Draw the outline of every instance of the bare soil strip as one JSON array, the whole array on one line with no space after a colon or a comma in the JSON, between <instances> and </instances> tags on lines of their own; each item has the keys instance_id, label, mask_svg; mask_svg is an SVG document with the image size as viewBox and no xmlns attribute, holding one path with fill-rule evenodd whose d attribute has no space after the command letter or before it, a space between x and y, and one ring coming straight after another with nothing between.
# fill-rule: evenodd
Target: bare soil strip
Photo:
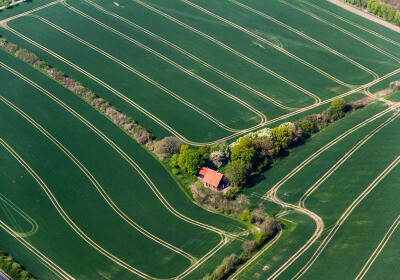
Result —
<instances>
[{"instance_id":1,"label":"bare soil strip","mask_svg":"<svg viewBox=\"0 0 400 280\"><path fill-rule=\"evenodd\" d=\"M322 18L314 14L291 3L284 0L277 0L280 2L297 10L314 18L319 21L324 23L336 29L349 36L365 45L390 58L399 63L400 63L400 58L378 47L366 40L345 29Z\"/></svg>"},{"instance_id":2,"label":"bare soil strip","mask_svg":"<svg viewBox=\"0 0 400 280\"><path fill-rule=\"evenodd\" d=\"M369 33L390 43L395 45L400 46L400 42L397 42L387 37L386 37L379 33L360 25L347 19L337 15L334 13L319 6L309 2L305 0L297 0L299 1L312 7L313 7L318 10L330 15L359 29Z\"/></svg>"},{"instance_id":3,"label":"bare soil strip","mask_svg":"<svg viewBox=\"0 0 400 280\"><path fill-rule=\"evenodd\" d=\"M231 2L241 7L261 16L262 17L267 19L281 26L286 29L291 31L296 34L319 46L335 55L344 59L350 63L370 74L372 75L374 79L376 79L380 77L374 72L361 64L357 62L345 55L333 49L319 41L292 27L268 15L248 6L244 5L244 4L234 0L228 0Z\"/></svg>"},{"instance_id":4,"label":"bare soil strip","mask_svg":"<svg viewBox=\"0 0 400 280\"><path fill-rule=\"evenodd\" d=\"M339 0L325 0L340 7L346 10L372 21L385 27L396 32L400 33L400 27L397 26L380 18L373 15L367 12L361 10Z\"/></svg>"}]
</instances>

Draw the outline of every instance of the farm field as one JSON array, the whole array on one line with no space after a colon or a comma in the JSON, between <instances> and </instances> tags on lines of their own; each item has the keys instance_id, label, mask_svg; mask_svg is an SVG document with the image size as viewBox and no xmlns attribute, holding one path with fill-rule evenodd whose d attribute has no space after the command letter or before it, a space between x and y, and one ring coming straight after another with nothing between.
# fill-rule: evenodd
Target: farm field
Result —
<instances>
[{"instance_id":1,"label":"farm field","mask_svg":"<svg viewBox=\"0 0 400 280\"><path fill-rule=\"evenodd\" d=\"M290 155L290 159L283 159L273 168L280 169L276 172L265 172L265 180L247 191L256 200L266 198L265 206L272 212L283 212L277 215L283 219L287 219L297 223L300 236L295 238L287 237L276 247L262 257L240 275L244 279L300 279L320 279L321 275L325 279L355 279L360 272L372 253L398 216L398 203L393 194L397 192L397 182L400 169L397 165L400 153L397 143L399 138L399 112L391 111L382 114L385 107L376 104L353 114L344 120L334 124L311 139L310 144L299 148ZM289 266L282 269L284 265L314 234L315 222L307 216L294 216L294 210L286 212L281 210L269 201L270 197L262 197L279 185L276 196L293 205L301 205L320 216L323 222L323 232L319 238ZM399 252L394 248L391 256L383 260L386 271L395 271L396 261ZM320 154L321 150L353 127L357 129ZM381 174L385 175L377 186L373 185L369 191L352 210L352 206ZM304 163L304 167L289 177L286 176ZM358 129L357 125L369 120L373 120ZM304 223L308 223L306 228L312 231L304 234ZM377 275L386 275L383 269L377 266L377 270L382 269ZM387 175L385 172L389 166L393 167ZM313 154L317 155L313 160L308 160ZM344 213L349 213L348 217L343 218ZM283 184L281 178L287 178ZM367 273L365 279L371 279ZM336 267L342 268L339 272ZM380 118L373 119L376 115Z\"/></svg>"},{"instance_id":2,"label":"farm field","mask_svg":"<svg viewBox=\"0 0 400 280\"><path fill-rule=\"evenodd\" d=\"M2 169L2 185L7 186L2 194L11 205L16 205L31 217L27 220L6 202L3 206L8 209L0 219L11 228L25 234L28 242L70 274L81 279L93 279L104 273L116 279L134 279L139 278L132 271L139 270L158 278L169 278L180 274L211 251L219 249L224 243L245 230L243 226L233 221L202 210L191 203L164 169L144 150L118 128L73 94L29 66L3 52L0 60L2 81L1 106L2 119L9 120L1 123L2 162L7 162ZM55 275L50 278L34 267L30 270L45 279L56 279ZM29 265L29 254L19 253L21 259ZM4 241L10 239L6 231L0 235ZM64 243L58 247L61 235ZM153 178L144 180L143 174ZM87 262L82 261L82 256L87 256ZM30 82L23 81L24 77L29 77ZM65 133L65 128L75 132ZM30 220L36 226L32 230ZM157 269L154 261L160 264ZM12 69L6 65L13 65Z\"/></svg>"},{"instance_id":3,"label":"farm field","mask_svg":"<svg viewBox=\"0 0 400 280\"><path fill-rule=\"evenodd\" d=\"M223 139L228 140L246 132L303 112L324 104L338 95L348 96L380 82L384 83L399 72L400 57L398 57L399 41L392 40L394 31L386 30L377 35L373 26L361 29L330 15L327 11L317 9L314 2L302 2L268 1L268 8L260 1L174 1L120 1L119 6L110 1L83 1L70 0L61 2L50 2L50 5L25 15L3 20L3 36L34 52L57 68L77 79L139 122L160 137L173 134L194 146ZM357 19L356 23L363 24L365 19ZM295 21L291 18L302 18Z\"/></svg>"},{"instance_id":4,"label":"farm field","mask_svg":"<svg viewBox=\"0 0 400 280\"><path fill-rule=\"evenodd\" d=\"M135 120L159 139L174 135L188 145L197 146L226 142L230 143L247 133L322 112L336 97L344 97L348 103L369 97L372 103L329 125L281 158L252 185L243 190L254 205L262 203L267 211L285 226L275 238L232 274L229 279L398 279L400 206L398 199L400 174L400 92L383 97L375 94L386 89L391 81L400 79L400 35L323 0L115 0L34 0L0 12L0 36L34 53L53 67L62 71ZM215 269L226 256L242 253L242 242L254 239L254 227L248 223L206 210L193 203L155 156L93 107L53 79L5 51L0 50L0 248L8 252L40 279L119 279L201 279Z\"/></svg>"}]
</instances>

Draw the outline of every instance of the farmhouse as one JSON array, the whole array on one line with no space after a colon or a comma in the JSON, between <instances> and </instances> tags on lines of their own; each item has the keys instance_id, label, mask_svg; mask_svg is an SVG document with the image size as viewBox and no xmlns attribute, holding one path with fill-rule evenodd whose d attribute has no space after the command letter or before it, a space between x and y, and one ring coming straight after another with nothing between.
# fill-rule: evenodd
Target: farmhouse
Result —
<instances>
[{"instance_id":1,"label":"farmhouse","mask_svg":"<svg viewBox=\"0 0 400 280\"><path fill-rule=\"evenodd\" d=\"M224 176L223 174L208 168L204 167L199 171L199 176L205 187L208 187L219 191L224 190L226 186L222 180Z\"/></svg>"}]
</instances>

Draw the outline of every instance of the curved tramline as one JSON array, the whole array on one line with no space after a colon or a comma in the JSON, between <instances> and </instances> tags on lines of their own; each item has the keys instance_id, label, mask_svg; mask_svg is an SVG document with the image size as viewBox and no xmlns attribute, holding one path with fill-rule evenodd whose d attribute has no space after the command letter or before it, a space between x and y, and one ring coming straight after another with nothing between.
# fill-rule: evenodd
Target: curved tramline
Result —
<instances>
[{"instance_id":1,"label":"curved tramline","mask_svg":"<svg viewBox=\"0 0 400 280\"><path fill-rule=\"evenodd\" d=\"M73 63L52 51L32 40L15 30L9 27L6 22L0 22L0 25L19 37L53 56L91 79L110 91L111 92L122 99L129 104L144 114L164 128L170 132L170 133L186 143L197 146L202 145L201 143L190 141L180 134L175 130L163 121L127 97L100 79L91 74Z\"/></svg>"},{"instance_id":2,"label":"curved tramline","mask_svg":"<svg viewBox=\"0 0 400 280\"><path fill-rule=\"evenodd\" d=\"M245 240L239 236L248 233L246 232L239 234L231 233L203 223L192 219L184 215L172 207L144 171L140 167L137 163L130 158L124 151L98 129L79 114L67 105L62 101L40 86L35 83L16 71L0 62L0 66L4 67L7 70L20 78L34 87L53 100L70 113L77 118L95 133L108 144L134 168L144 180L166 209L172 213L176 216L187 222L209 230L222 235L227 236L234 239Z\"/></svg>"},{"instance_id":3,"label":"curved tramline","mask_svg":"<svg viewBox=\"0 0 400 280\"><path fill-rule=\"evenodd\" d=\"M22 230L18 231L20 232L14 232L17 234L21 237L28 237L34 234L38 231L38 226L37 222L19 207L7 198L7 197L0 193L0 200L5 204L12 209L19 215L28 223L30 224L31 228L30 230L26 232L22 232ZM9 219L14 221L11 221L15 227L19 227L18 223L16 222L12 216L13 215L7 215ZM3 210L6 214L9 211L4 208L6 207L2 205Z\"/></svg>"},{"instance_id":4,"label":"curved tramline","mask_svg":"<svg viewBox=\"0 0 400 280\"><path fill-rule=\"evenodd\" d=\"M221 242L217 246L204 256L196 261L192 266L182 273L182 275L186 275L203 263L220 249L227 243L223 240L235 239L244 240L240 235L247 235L247 232L243 232L238 234L227 232L197 221L187 217L173 208L164 197L139 166L117 146L100 131L91 124L85 119L64 103L50 93L17 72L6 68L8 70L33 86L52 99L65 109L75 116L105 141L119 154L136 170L157 197L164 207L173 214L179 218L189 223L216 233L221 236ZM131 269L130 271L135 271ZM118 263L121 263L117 260Z\"/></svg>"},{"instance_id":5,"label":"curved tramline","mask_svg":"<svg viewBox=\"0 0 400 280\"><path fill-rule=\"evenodd\" d=\"M126 69L150 83L161 90L179 101L195 111L199 113L220 127L226 130L232 132L236 132L240 130L231 128L221 122L220 121L203 110L192 104L174 92L170 90L165 87L137 70L124 62L118 59L106 52L67 31L45 19L41 17L37 16L33 16L52 27L66 35L70 37L92 49L115 62ZM259 115L264 123L265 116L260 113L262 115Z\"/></svg>"},{"instance_id":6,"label":"curved tramline","mask_svg":"<svg viewBox=\"0 0 400 280\"><path fill-rule=\"evenodd\" d=\"M314 8L330 15L338 19L351 25L352 26L369 33L392 44L399 46L400 46L400 42L397 42L387 37L372 30L362 26L354 22L344 18L340 16L317 5L313 3L311 3L305 0L297 0L299 1L310 6Z\"/></svg>"},{"instance_id":7,"label":"curved tramline","mask_svg":"<svg viewBox=\"0 0 400 280\"><path fill-rule=\"evenodd\" d=\"M311 247L323 232L324 226L322 219L318 215L299 205L296 205L284 202L277 197L277 192L279 188L318 156L346 137L367 124L393 111L396 107L385 109L385 110L358 124L340 135L306 159L271 188L264 197L264 199L269 200L285 208L289 208L301 213L305 214L314 220L316 224L316 228L314 233L306 243L292 256L267 279L269 280L275 279L278 277L293 263ZM389 122L386 122L386 125L399 116L399 113L397 113L391 117Z\"/></svg>"},{"instance_id":8,"label":"curved tramline","mask_svg":"<svg viewBox=\"0 0 400 280\"><path fill-rule=\"evenodd\" d=\"M349 36L367 46L390 58L397 62L398 63L400 63L400 58L389 53L385 51L371 43L348 31L347 30L336 25L315 15L314 14L296 6L284 0L277 0L280 2L297 10L314 18L319 21L324 23Z\"/></svg>"},{"instance_id":9,"label":"curved tramline","mask_svg":"<svg viewBox=\"0 0 400 280\"><path fill-rule=\"evenodd\" d=\"M131 0L150 10L191 31L213 42L222 47L228 51L236 55L257 67L286 83L304 93L311 97L315 100L315 104L321 102L321 99L319 97L278 74L261 64L246 56L214 38L196 29L161 11L139 0Z\"/></svg>"},{"instance_id":10,"label":"curved tramline","mask_svg":"<svg viewBox=\"0 0 400 280\"><path fill-rule=\"evenodd\" d=\"M349 88L354 87L336 78L308 62L300 58L281 47L278 46L248 30L224 18L213 13L208 10L193 3L187 0L182 0L180 1L191 6L229 25L251 36L275 49L291 58L312 69L321 75L326 77L331 80L339 84Z\"/></svg>"},{"instance_id":11,"label":"curved tramline","mask_svg":"<svg viewBox=\"0 0 400 280\"><path fill-rule=\"evenodd\" d=\"M19 37L24 40L46 52L70 66L99 84L134 107L171 133L173 135L190 145L197 146L217 144L240 136L252 131L265 127L269 125L317 107L328 103L332 101L337 97L344 97L363 90L367 87L369 87L379 82L387 79L399 73L400 73L400 68L389 73L373 81L344 93L323 101L281 116L271 120L269 120L262 124L256 125L247 129L242 130L233 134L214 141L206 142L195 142L187 139L167 124L145 109L112 87L88 72L66 59L20 33L7 25L8 19L0 21L0 25ZM140 0L131 0L136 1Z\"/></svg>"},{"instance_id":12,"label":"curved tramline","mask_svg":"<svg viewBox=\"0 0 400 280\"><path fill-rule=\"evenodd\" d=\"M287 110L296 110L296 108L290 107L284 105L280 102L270 97L246 84L229 75L223 71L209 64L198 57L187 51L181 48L175 44L150 31L127 19L123 17L109 11L105 9L101 6L97 4L90 0L86 0L84 1L96 8L98 10L102 12L120 20L135 28L168 46L183 54L207 68L227 79L247 90L257 95L280 108ZM67 7L75 12L80 14L85 17L93 19L104 27L108 29L108 26L91 17L87 15L81 11L67 4L65 0L64 4L65 3ZM120 36L125 37L126 35L116 30Z\"/></svg>"},{"instance_id":13,"label":"curved tramline","mask_svg":"<svg viewBox=\"0 0 400 280\"><path fill-rule=\"evenodd\" d=\"M106 52L89 43L81 38L73 34L42 17L34 16L55 29L98 52L110 59L154 85L158 88L172 96L189 107L198 112L223 128L228 131L235 132L240 130L230 128L213 117L184 99L177 94L158 83L137 70ZM188 75L193 77L199 81L227 97L235 101L259 116L262 121L259 123L264 123L266 119L265 115L242 100L236 97L199 76L159 53L132 38L128 37L128 40L138 46L153 54L172 65Z\"/></svg>"},{"instance_id":14,"label":"curved tramline","mask_svg":"<svg viewBox=\"0 0 400 280\"><path fill-rule=\"evenodd\" d=\"M2 96L0 94L0 100L5 104L11 108L38 130L47 138L57 146L79 169L86 176L102 197L111 208L117 214L126 222L132 227L141 233L148 238L161 245L181 255L190 260L192 264L196 262L196 258L192 256L188 253L172 245L151 233L136 223L125 213L120 209L110 197L101 185L96 179L88 170L69 150L44 128L23 111L15 105Z\"/></svg>"},{"instance_id":15,"label":"curved tramline","mask_svg":"<svg viewBox=\"0 0 400 280\"><path fill-rule=\"evenodd\" d=\"M399 116L399 113L397 113L374 129L368 134L360 141L354 146L338 161L314 184L303 194L299 201L299 206L305 207L305 201L321 184L325 181L348 159L360 148L369 140L376 134Z\"/></svg>"},{"instance_id":16,"label":"curved tramline","mask_svg":"<svg viewBox=\"0 0 400 280\"><path fill-rule=\"evenodd\" d=\"M400 214L393 223L385 234L383 238L366 263L354 280L359 280L363 279L375 261L377 257L378 257L397 228L400 224Z\"/></svg>"},{"instance_id":17,"label":"curved tramline","mask_svg":"<svg viewBox=\"0 0 400 280\"><path fill-rule=\"evenodd\" d=\"M55 208L59 214L71 228L74 231L87 243L94 249L102 254L106 257L120 266L141 277L145 279L152 279L156 280L158 278L153 278L137 269L124 262L103 248L95 242L82 231L73 221L64 210L49 188L44 182L28 164L9 146L4 146L1 139L0 142L10 153L28 172L40 186Z\"/></svg>"},{"instance_id":18,"label":"curved tramline","mask_svg":"<svg viewBox=\"0 0 400 280\"><path fill-rule=\"evenodd\" d=\"M1 227L32 253L58 276L62 279L71 280L75 279L62 269L56 264L34 247L17 233L14 231L2 221L0 219L0 227ZM34 172L12 148L0 137L0 145L8 151L28 172L35 180L38 184L38 178L34 176L35 174Z\"/></svg>"},{"instance_id":19,"label":"curved tramline","mask_svg":"<svg viewBox=\"0 0 400 280\"><path fill-rule=\"evenodd\" d=\"M262 17L267 19L273 22L298 35L319 46L337 56L345 60L359 68L372 75L374 79L374 80L379 78L379 76L373 71L343 54L333 49L319 41L292 27L268 15L235 0L227 0L243 8L261 16Z\"/></svg>"},{"instance_id":20,"label":"curved tramline","mask_svg":"<svg viewBox=\"0 0 400 280\"><path fill-rule=\"evenodd\" d=\"M300 270L292 279L300 279L308 270L314 263L339 229L348 217L361 201L381 182L400 162L400 155L370 184L370 185L359 195L346 210L335 224L333 228L329 232L312 256L305 266L303 266Z\"/></svg>"}]
</instances>

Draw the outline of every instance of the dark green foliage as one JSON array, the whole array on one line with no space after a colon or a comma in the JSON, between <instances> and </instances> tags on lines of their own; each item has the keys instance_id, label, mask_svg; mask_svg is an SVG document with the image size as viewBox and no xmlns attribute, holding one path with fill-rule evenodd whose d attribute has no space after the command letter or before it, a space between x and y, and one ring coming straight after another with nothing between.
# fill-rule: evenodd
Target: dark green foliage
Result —
<instances>
[{"instance_id":1,"label":"dark green foliage","mask_svg":"<svg viewBox=\"0 0 400 280\"><path fill-rule=\"evenodd\" d=\"M316 124L307 119L300 121L295 124L298 128L300 128L303 133L303 135L308 136L309 136L317 132L317 129Z\"/></svg>"},{"instance_id":2,"label":"dark green foliage","mask_svg":"<svg viewBox=\"0 0 400 280\"><path fill-rule=\"evenodd\" d=\"M333 100L331 106L335 111L340 112L344 112L345 108L345 100L342 98L337 98Z\"/></svg>"},{"instance_id":3,"label":"dark green foliage","mask_svg":"<svg viewBox=\"0 0 400 280\"><path fill-rule=\"evenodd\" d=\"M292 142L292 137L293 137L292 133L288 127L282 126L281 127L277 127L272 129L272 141L274 142L274 146L276 151L280 151L282 149L287 149L290 145Z\"/></svg>"},{"instance_id":4,"label":"dark green foliage","mask_svg":"<svg viewBox=\"0 0 400 280\"><path fill-rule=\"evenodd\" d=\"M248 164L253 165L256 159L256 152L258 148L258 145L256 141L251 139L247 137L243 137L237 145L232 149L231 158L232 161L241 161Z\"/></svg>"},{"instance_id":5,"label":"dark green foliage","mask_svg":"<svg viewBox=\"0 0 400 280\"><path fill-rule=\"evenodd\" d=\"M0 269L4 271L12 280L33 280L38 279L34 277L17 262L11 257L6 254L3 250L0 250Z\"/></svg>"},{"instance_id":6,"label":"dark green foliage","mask_svg":"<svg viewBox=\"0 0 400 280\"><path fill-rule=\"evenodd\" d=\"M226 279L227 276L240 264L244 261L244 260L236 255L237 254L232 254L224 259L221 265L218 266L211 275L208 275L203 278L203 280L215 280Z\"/></svg>"},{"instance_id":7,"label":"dark green foliage","mask_svg":"<svg viewBox=\"0 0 400 280\"><path fill-rule=\"evenodd\" d=\"M232 161L227 164L225 171L225 175L230 181L232 185L240 188L244 186L249 175L249 164L243 161L237 160L239 161Z\"/></svg>"}]
</instances>

